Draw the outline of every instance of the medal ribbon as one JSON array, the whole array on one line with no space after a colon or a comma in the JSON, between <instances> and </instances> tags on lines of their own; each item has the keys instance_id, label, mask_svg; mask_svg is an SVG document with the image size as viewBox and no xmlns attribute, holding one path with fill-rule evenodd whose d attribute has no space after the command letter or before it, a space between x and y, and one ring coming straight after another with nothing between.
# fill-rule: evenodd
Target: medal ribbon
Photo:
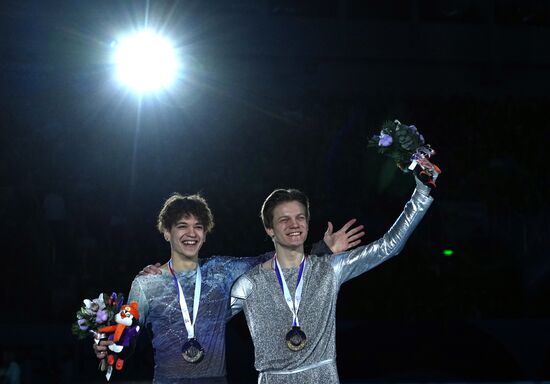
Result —
<instances>
[{"instance_id":1,"label":"medal ribbon","mask_svg":"<svg viewBox=\"0 0 550 384\"><path fill-rule=\"evenodd\" d=\"M304 255L301 262L297 280L294 300L293 301L282 272L277 261L276 254L273 259L274 267L279 284L281 287L287 305L292 312L293 316L293 326L300 326L298 316L298 312L301 300L302 293L303 287L303 273L305 266L306 259Z\"/></svg>"},{"instance_id":2,"label":"medal ribbon","mask_svg":"<svg viewBox=\"0 0 550 384\"><path fill-rule=\"evenodd\" d=\"M168 264L171 273L173 277L174 282L178 291L178 296L181 310L184 322L188 335L188 339L194 338L194 327L198 313L200 298L202 278L201 273L200 267L197 263L196 274L196 278L194 291L193 310L193 319L191 323L191 321L188 309L182 287L178 280L172 267L172 260L170 260Z\"/></svg>"}]
</instances>

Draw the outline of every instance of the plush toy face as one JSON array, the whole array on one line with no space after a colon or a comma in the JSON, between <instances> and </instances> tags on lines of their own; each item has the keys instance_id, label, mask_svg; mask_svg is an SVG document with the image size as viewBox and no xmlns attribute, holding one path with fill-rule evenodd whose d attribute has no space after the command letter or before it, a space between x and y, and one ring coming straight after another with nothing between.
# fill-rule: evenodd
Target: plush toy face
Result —
<instances>
[{"instance_id":1,"label":"plush toy face","mask_svg":"<svg viewBox=\"0 0 550 384\"><path fill-rule=\"evenodd\" d=\"M127 326L131 326L133 324L134 318L139 320L139 314L137 311L137 307L132 305L123 305L120 312L115 315L115 320L118 324L122 324Z\"/></svg>"}]
</instances>

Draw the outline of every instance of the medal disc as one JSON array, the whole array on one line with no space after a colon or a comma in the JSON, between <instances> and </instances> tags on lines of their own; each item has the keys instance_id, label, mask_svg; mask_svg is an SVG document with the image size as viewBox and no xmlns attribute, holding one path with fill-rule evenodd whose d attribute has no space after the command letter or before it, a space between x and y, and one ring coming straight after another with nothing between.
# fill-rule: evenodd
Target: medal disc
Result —
<instances>
[{"instance_id":1,"label":"medal disc","mask_svg":"<svg viewBox=\"0 0 550 384\"><path fill-rule=\"evenodd\" d=\"M192 363L198 363L203 359L204 355L204 350L200 344L196 339L192 338L185 343L182 348L182 355L185 361Z\"/></svg>"},{"instance_id":2,"label":"medal disc","mask_svg":"<svg viewBox=\"0 0 550 384\"><path fill-rule=\"evenodd\" d=\"M307 339L305 333L297 326L293 326L291 330L287 333L286 338L287 345L289 349L293 351L297 351L302 350L305 346Z\"/></svg>"}]
</instances>

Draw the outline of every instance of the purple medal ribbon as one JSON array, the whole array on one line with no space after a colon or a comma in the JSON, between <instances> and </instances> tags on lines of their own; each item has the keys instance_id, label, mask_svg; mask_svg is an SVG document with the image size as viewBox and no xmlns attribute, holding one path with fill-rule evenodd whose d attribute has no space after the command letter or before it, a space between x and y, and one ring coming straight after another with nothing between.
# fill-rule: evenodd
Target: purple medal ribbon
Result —
<instances>
[{"instance_id":1,"label":"purple medal ribbon","mask_svg":"<svg viewBox=\"0 0 550 384\"><path fill-rule=\"evenodd\" d=\"M298 313L299 305L300 305L303 287L303 273L305 266L306 260L305 256L303 256L298 274L297 280L294 301L291 296L282 272L277 261L276 254L273 259L274 267L275 271L279 284L281 288L286 302L289 308L293 314L293 326L299 326Z\"/></svg>"}]
</instances>

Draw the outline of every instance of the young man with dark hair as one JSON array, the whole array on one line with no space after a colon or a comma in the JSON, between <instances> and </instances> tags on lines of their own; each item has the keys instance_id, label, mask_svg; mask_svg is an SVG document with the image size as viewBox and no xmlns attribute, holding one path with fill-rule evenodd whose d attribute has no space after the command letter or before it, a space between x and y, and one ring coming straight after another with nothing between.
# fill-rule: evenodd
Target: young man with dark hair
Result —
<instances>
[{"instance_id":1,"label":"young man with dark hair","mask_svg":"<svg viewBox=\"0 0 550 384\"><path fill-rule=\"evenodd\" d=\"M267 197L262 206L260 214L264 228L273 228L273 211L277 205L286 202L295 201L301 203L304 208L305 217L309 221L310 214L309 211L309 201L306 195L302 192L296 189L276 189Z\"/></svg>"},{"instance_id":2,"label":"young man with dark hair","mask_svg":"<svg viewBox=\"0 0 550 384\"><path fill-rule=\"evenodd\" d=\"M151 327L155 364L154 383L226 383L225 360L225 326L231 315L229 304L231 287L238 277L254 266L271 258L273 254L242 258L219 256L199 259L199 252L214 224L213 216L204 198L199 195L184 196L176 193L166 200L158 216L158 228L170 245L171 251L170 260L159 268L149 267L149 273L134 278L128 300L139 302L140 323ZM325 237L326 243L318 244L313 252L322 254L331 253L330 245L334 251L341 251L356 245L362 235L362 226L350 229L354 221L350 221L340 231L333 233L330 225ZM105 358L107 346L113 342L102 342L94 348L99 359Z\"/></svg>"},{"instance_id":3,"label":"young man with dark hair","mask_svg":"<svg viewBox=\"0 0 550 384\"><path fill-rule=\"evenodd\" d=\"M184 196L178 193L174 193L166 200L158 216L157 223L157 228L161 234L165 232L166 229L172 228L183 215L188 216L194 216L197 220L203 224L206 234L212 231L214 227L214 220L213 215L205 199L201 196L199 194Z\"/></svg>"},{"instance_id":4,"label":"young man with dark hair","mask_svg":"<svg viewBox=\"0 0 550 384\"><path fill-rule=\"evenodd\" d=\"M412 197L395 223L380 239L351 251L320 257L307 257L303 250L309 227L309 204L306 196L298 190L276 190L269 195L262 206L261 215L266 233L272 238L275 249L275 257L253 268L238 279L232 289L231 307L234 314L244 309L247 322L255 347L255 366L259 373L259 384L339 383L336 362L335 334L336 330L335 318L337 295L341 284L367 271L399 253L433 201L428 187L416 179L417 185Z\"/></svg>"}]
</instances>

